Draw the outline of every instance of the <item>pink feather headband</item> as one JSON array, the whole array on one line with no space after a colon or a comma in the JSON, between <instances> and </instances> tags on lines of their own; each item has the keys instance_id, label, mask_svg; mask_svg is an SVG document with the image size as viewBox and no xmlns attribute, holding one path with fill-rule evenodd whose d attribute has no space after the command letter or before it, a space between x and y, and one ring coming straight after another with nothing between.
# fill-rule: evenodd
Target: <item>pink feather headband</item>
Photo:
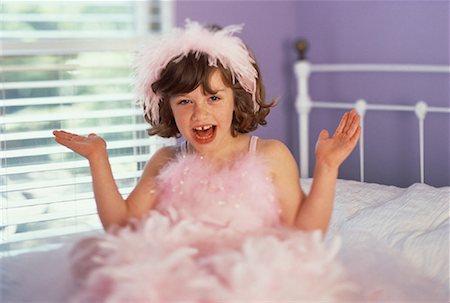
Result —
<instances>
[{"instance_id":1,"label":"pink feather headband","mask_svg":"<svg viewBox=\"0 0 450 303\"><path fill-rule=\"evenodd\" d=\"M159 123L159 106L162 99L159 95L153 92L151 85L158 80L163 69L173 60L180 60L191 52L197 55L203 53L208 55L208 62L210 66L217 66L218 60L225 69L229 70L233 76L233 81L238 81L245 90L251 94L253 98L255 111L260 108L256 101L256 82L258 75L257 71L253 65L255 62L242 40L234 35L242 30L243 25L231 25L217 31L212 31L195 22L187 20L184 29L180 28L176 28L170 33L145 45L138 55L135 66L135 84L138 101L145 106L145 115L150 118L155 123Z\"/></svg>"}]
</instances>

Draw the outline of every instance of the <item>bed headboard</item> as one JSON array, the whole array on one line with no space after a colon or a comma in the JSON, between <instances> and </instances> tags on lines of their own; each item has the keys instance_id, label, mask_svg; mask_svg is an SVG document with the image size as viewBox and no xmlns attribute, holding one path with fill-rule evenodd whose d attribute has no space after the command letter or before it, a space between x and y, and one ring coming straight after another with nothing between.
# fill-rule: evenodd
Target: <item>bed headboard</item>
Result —
<instances>
[{"instance_id":1,"label":"bed headboard","mask_svg":"<svg viewBox=\"0 0 450 303\"><path fill-rule=\"evenodd\" d=\"M415 113L418 121L419 151L420 182L425 184L424 137L424 122L429 114L450 114L450 107L437 107L429 106L425 101L417 100L412 105L378 104L373 104L368 102L362 98L349 103L320 101L315 101L309 94L310 75L313 73L372 72L378 72L387 73L391 72L414 73L441 73L450 74L450 66L446 65L390 64L315 64L308 61L306 57L306 53L308 49L308 43L306 39L301 39L296 42L295 46L298 52L298 60L295 64L294 69L297 80L297 85L298 91L296 101L296 107L299 118L299 141L300 161L301 165L300 172L302 178L309 178L309 115L312 108L343 109L350 109L355 108L361 117L361 125L363 129L359 143L359 153L360 181L364 182L365 178L364 163L364 118L367 111L403 111Z\"/></svg>"}]
</instances>

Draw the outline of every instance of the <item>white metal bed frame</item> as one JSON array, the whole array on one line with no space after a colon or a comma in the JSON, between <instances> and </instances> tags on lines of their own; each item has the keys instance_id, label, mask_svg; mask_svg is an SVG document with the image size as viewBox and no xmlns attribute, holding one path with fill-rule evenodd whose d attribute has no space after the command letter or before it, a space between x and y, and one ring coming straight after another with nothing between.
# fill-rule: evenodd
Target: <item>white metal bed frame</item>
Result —
<instances>
[{"instance_id":1,"label":"white metal bed frame","mask_svg":"<svg viewBox=\"0 0 450 303\"><path fill-rule=\"evenodd\" d=\"M362 130L359 145L360 181L364 183L364 119L366 111L370 110L379 111L401 111L414 112L419 122L420 182L424 184L424 121L428 113L450 113L450 108L446 107L431 107L424 101L420 100L414 105L409 106L403 105L392 105L370 104L363 99L359 99L353 103L349 103L318 101L313 101L309 94L309 78L311 73L330 72L388 72L441 73L450 74L450 66L446 65L421 65L413 64L409 65L397 64L312 64L305 59L305 54L307 47L307 42L304 40L299 40L296 44L300 60L295 63L294 70L297 78L298 86L298 92L296 100L296 107L299 118L299 143L301 170L301 178L309 178L309 114L312 108L343 109L348 109L355 108L358 113L361 117L361 122Z\"/></svg>"}]
</instances>

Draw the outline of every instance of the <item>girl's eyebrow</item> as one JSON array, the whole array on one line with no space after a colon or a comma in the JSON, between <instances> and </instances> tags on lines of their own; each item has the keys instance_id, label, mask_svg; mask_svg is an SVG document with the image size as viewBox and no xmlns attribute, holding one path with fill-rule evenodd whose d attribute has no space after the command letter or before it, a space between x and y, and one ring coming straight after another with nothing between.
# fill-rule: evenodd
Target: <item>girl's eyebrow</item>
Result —
<instances>
[{"instance_id":1,"label":"girl's eyebrow","mask_svg":"<svg viewBox=\"0 0 450 303\"><path fill-rule=\"evenodd\" d=\"M190 97L189 93L180 93L182 94L177 94L172 96L172 98L188 98Z\"/></svg>"},{"instance_id":2,"label":"girl's eyebrow","mask_svg":"<svg viewBox=\"0 0 450 303\"><path fill-rule=\"evenodd\" d=\"M190 98L190 92L186 93L182 93L174 95L170 98ZM226 90L226 87L218 87L220 88L212 89L213 93L210 94L216 94L220 92L222 92Z\"/></svg>"},{"instance_id":3,"label":"girl's eyebrow","mask_svg":"<svg viewBox=\"0 0 450 303\"><path fill-rule=\"evenodd\" d=\"M215 88L217 89L212 89L212 91L214 91L216 93L221 92L226 90L226 88Z\"/></svg>"}]
</instances>

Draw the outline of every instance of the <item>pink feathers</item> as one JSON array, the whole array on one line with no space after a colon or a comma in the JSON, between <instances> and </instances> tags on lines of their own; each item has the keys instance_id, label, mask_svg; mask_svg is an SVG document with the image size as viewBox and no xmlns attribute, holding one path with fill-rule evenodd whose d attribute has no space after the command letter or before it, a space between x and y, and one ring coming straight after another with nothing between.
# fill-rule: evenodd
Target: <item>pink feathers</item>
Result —
<instances>
[{"instance_id":1,"label":"pink feathers","mask_svg":"<svg viewBox=\"0 0 450 303\"><path fill-rule=\"evenodd\" d=\"M349 282L341 266L334 260L335 254L326 248L319 233L305 233L291 230L267 229L263 232L255 232L244 235L225 229L217 229L189 219L174 221L153 211L148 218L136 225L134 229L124 229L114 235L107 236L96 245L104 249L102 256L96 260L98 267L89 274L84 282L83 290L75 297L74 302L166 302L180 300L184 302L233 302L237 300L242 302L259 301L275 302L290 301L309 301L336 302L353 294L355 290L354 285Z\"/></svg>"},{"instance_id":2,"label":"pink feathers","mask_svg":"<svg viewBox=\"0 0 450 303\"><path fill-rule=\"evenodd\" d=\"M94 251L89 246L96 245L97 254L90 257L93 268L85 280L83 289L76 297L75 302L166 302L180 300L187 302L264 301L276 302L287 301L318 301L335 302L354 293L354 285L348 281L342 268L335 260L337 249L326 248L319 233L307 233L287 228L279 224L275 188L268 177L264 160L255 154L250 153L245 155L231 167L222 169L215 168L205 160L195 155L187 155L172 162L161 172L159 179L161 190L157 210L152 211L146 219L134 223L133 227L118 230L92 243L88 241L77 250Z\"/></svg>"},{"instance_id":3,"label":"pink feathers","mask_svg":"<svg viewBox=\"0 0 450 303\"><path fill-rule=\"evenodd\" d=\"M272 226L278 223L279 217L275 189L268 175L267 169L261 158L249 152L230 167L219 169L215 168L207 161L196 155L187 155L177 160L166 168L160 175L159 179L161 191L157 208L163 213L167 213L167 209L171 207L176 208L181 218L191 217L201 222L220 228L234 228L241 231L254 230L266 226Z\"/></svg>"}]
</instances>

